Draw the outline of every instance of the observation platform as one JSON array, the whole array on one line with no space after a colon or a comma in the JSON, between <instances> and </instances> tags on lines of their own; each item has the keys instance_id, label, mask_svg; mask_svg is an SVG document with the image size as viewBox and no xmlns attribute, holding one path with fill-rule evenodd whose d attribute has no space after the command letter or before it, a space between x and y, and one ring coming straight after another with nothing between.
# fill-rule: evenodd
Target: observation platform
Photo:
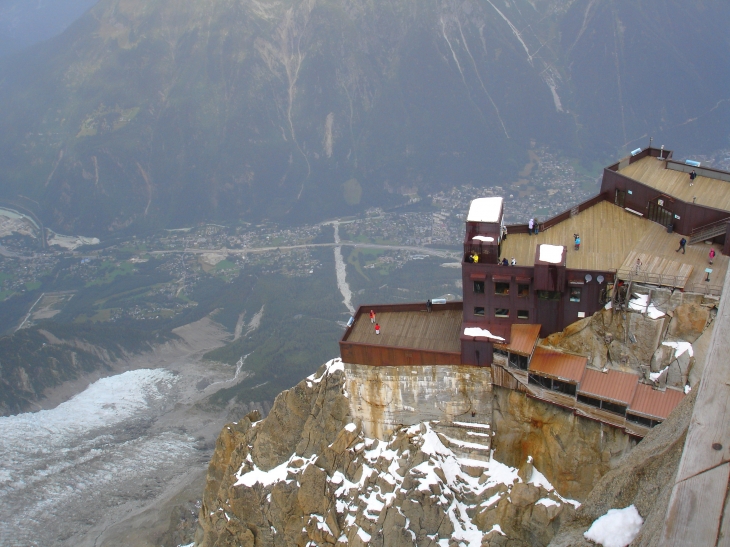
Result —
<instances>
[{"instance_id":1,"label":"observation platform","mask_svg":"<svg viewBox=\"0 0 730 547\"><path fill-rule=\"evenodd\" d=\"M620 174L653 188L664 194L668 195L688 203L693 203L730 212L730 182L702 175L711 171L700 168L694 168L698 174L691 187L689 177L686 172L666 168L666 162L650 156L639 159L625 167L618 169ZM686 169L693 169L691 165Z\"/></svg>"}]
</instances>

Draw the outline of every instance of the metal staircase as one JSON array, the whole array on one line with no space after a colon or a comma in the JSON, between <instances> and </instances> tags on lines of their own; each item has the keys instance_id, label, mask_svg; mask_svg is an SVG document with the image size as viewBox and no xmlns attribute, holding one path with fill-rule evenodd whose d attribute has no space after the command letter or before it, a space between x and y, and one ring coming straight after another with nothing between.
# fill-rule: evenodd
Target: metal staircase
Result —
<instances>
[{"instance_id":1,"label":"metal staircase","mask_svg":"<svg viewBox=\"0 0 730 547\"><path fill-rule=\"evenodd\" d=\"M688 240L690 245L711 239L718 236L726 234L730 217L728 217L719 221L693 229Z\"/></svg>"}]
</instances>

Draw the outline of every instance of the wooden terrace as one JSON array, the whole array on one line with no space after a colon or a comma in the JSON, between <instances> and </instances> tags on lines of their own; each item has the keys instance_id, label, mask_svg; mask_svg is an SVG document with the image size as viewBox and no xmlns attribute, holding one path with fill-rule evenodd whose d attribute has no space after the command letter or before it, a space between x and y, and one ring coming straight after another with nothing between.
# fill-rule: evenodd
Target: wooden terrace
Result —
<instances>
[{"instance_id":1,"label":"wooden terrace","mask_svg":"<svg viewBox=\"0 0 730 547\"><path fill-rule=\"evenodd\" d=\"M433 305L433 311L427 312L425 302L422 304L410 304L379 306L361 306L355 316L353 325L348 329L340 342L341 358L347 362L374 366L423 365L461 365L462 302ZM370 321L369 312L372 308L376 314L375 320L380 328L380 334L376 334L374 326Z\"/></svg>"},{"instance_id":2,"label":"wooden terrace","mask_svg":"<svg viewBox=\"0 0 730 547\"><path fill-rule=\"evenodd\" d=\"M701 243L686 246L686 253L676 252L682 235L667 232L665 228L659 224L646 220L648 227L640 241L628 252L618 271L619 278L636 282L677 288L693 292L720 294L730 258L721 254L722 245ZM709 265L708 255L710 248L714 248L716 252L713 265ZM705 282L706 274L704 270L708 267L713 269L709 282ZM641 259L642 265L637 272L636 265L636 258Z\"/></svg>"},{"instance_id":3,"label":"wooden terrace","mask_svg":"<svg viewBox=\"0 0 730 547\"><path fill-rule=\"evenodd\" d=\"M730 182L701 175L704 170L696 169L699 173L691 187L688 174L684 172L666 168L666 162L652 157L645 157L619 170L620 174L653 188L664 194L669 195L686 202L722 210L730 211Z\"/></svg>"},{"instance_id":4,"label":"wooden terrace","mask_svg":"<svg viewBox=\"0 0 730 547\"><path fill-rule=\"evenodd\" d=\"M601 271L617 270L625 260L627 253L637 245L654 223L631 213L607 201L601 201L591 207L563 221L536 235L530 235L521 233L510 234L502 244L502 257L515 258L517 265L533 265L537 244L567 245L567 268L571 269ZM577 232L581 238L581 246L579 251L574 251L574 236Z\"/></svg>"}]
</instances>

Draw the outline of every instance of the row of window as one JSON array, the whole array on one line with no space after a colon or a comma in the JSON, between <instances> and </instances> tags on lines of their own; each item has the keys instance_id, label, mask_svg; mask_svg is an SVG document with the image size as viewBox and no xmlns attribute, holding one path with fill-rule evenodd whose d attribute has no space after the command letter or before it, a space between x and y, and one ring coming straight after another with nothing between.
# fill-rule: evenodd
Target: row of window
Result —
<instances>
[{"instance_id":1,"label":"row of window","mask_svg":"<svg viewBox=\"0 0 730 547\"><path fill-rule=\"evenodd\" d=\"M510 308L496 308L494 311L494 316L500 318L506 318L510 317ZM517 319L529 319L529 310L517 310ZM474 316L485 317L485 308L477 306L478 307L474 307Z\"/></svg>"},{"instance_id":2,"label":"row of window","mask_svg":"<svg viewBox=\"0 0 730 547\"><path fill-rule=\"evenodd\" d=\"M539 299L548 300L560 300L562 295L560 291L537 291L537 295ZM495 290L495 295L506 296L510 295L510 283L504 282L497 282L494 284ZM569 298L570 302L581 302L582 289L579 287L570 287ZM517 297L525 297L529 296L529 284L517 284ZM484 294L485 290L485 281L473 281L474 294Z\"/></svg>"}]
</instances>

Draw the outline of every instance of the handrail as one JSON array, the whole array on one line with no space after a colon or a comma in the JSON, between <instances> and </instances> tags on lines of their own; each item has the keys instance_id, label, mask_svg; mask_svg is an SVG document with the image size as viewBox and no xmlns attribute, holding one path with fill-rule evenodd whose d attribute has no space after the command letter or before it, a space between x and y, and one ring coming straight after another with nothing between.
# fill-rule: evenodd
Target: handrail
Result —
<instances>
[{"instance_id":1,"label":"handrail","mask_svg":"<svg viewBox=\"0 0 730 547\"><path fill-rule=\"evenodd\" d=\"M710 223L706 225L694 228L691 230L690 235L691 236L696 234L707 229L713 228L729 221L730 221L730 216L723 219Z\"/></svg>"},{"instance_id":2,"label":"handrail","mask_svg":"<svg viewBox=\"0 0 730 547\"><path fill-rule=\"evenodd\" d=\"M707 282L698 283L689 281L688 277L681 277L672 275L656 274L645 272L636 273L634 269L619 269L616 274L617 278L637 283L643 283L667 287L680 287L682 291L707 295L721 295L723 287L722 284L718 284ZM678 281L686 279L684 285L680 285Z\"/></svg>"}]
</instances>

